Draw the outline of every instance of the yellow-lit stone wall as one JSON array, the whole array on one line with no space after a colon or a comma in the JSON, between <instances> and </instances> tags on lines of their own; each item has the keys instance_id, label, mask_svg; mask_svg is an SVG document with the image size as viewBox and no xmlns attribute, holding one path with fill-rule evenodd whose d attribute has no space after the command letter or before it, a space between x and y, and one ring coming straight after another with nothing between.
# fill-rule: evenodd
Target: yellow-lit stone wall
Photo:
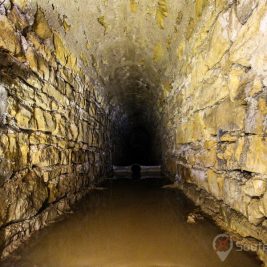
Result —
<instances>
[{"instance_id":1,"label":"yellow-lit stone wall","mask_svg":"<svg viewBox=\"0 0 267 267\"><path fill-rule=\"evenodd\" d=\"M107 105L99 92L99 86L83 74L78 64L77 59L70 51L60 35L50 27L41 8L37 9L33 15L23 12L20 7L9 1L4 1L0 6L0 249L3 257L16 248L23 239L29 237L31 233L41 228L69 209L70 205L74 203L93 187L95 183L107 174L111 167L110 148L110 124Z\"/></svg>"},{"instance_id":2,"label":"yellow-lit stone wall","mask_svg":"<svg viewBox=\"0 0 267 267\"><path fill-rule=\"evenodd\" d=\"M195 1L194 11L177 49L178 63L175 82L171 91L167 97L167 112L164 119L167 130L164 134L165 145L163 145L165 166L166 171L176 177L177 182L184 191L195 201L204 205L205 199L200 200L202 194L208 197L213 197L213 204L209 202L210 208L206 208L214 219L218 213L217 222L224 222L223 227L243 236L250 236L266 244L267 190L267 145L266 141L267 103L266 79L267 33L267 1ZM229 208L236 212L244 225L240 228L236 226L237 221L236 216L230 217ZM222 207L214 212L209 211L216 207ZM191 195L194 187L196 196Z\"/></svg>"}]
</instances>

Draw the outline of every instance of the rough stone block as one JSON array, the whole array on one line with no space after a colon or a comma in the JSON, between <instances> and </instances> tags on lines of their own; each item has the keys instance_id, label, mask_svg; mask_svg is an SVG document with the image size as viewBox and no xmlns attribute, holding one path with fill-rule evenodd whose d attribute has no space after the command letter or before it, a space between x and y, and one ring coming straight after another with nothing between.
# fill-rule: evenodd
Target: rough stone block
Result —
<instances>
[{"instance_id":1,"label":"rough stone block","mask_svg":"<svg viewBox=\"0 0 267 267\"><path fill-rule=\"evenodd\" d=\"M38 7L35 17L35 21L33 26L34 30L39 37L43 39L46 39L52 37L52 32L46 19L45 16L44 12L39 8Z\"/></svg>"},{"instance_id":2,"label":"rough stone block","mask_svg":"<svg viewBox=\"0 0 267 267\"><path fill-rule=\"evenodd\" d=\"M222 174L218 174L215 172L211 170L208 170L207 174L208 184L208 192L209 192L218 199L222 199L223 197L224 179L224 175Z\"/></svg>"},{"instance_id":3,"label":"rough stone block","mask_svg":"<svg viewBox=\"0 0 267 267\"><path fill-rule=\"evenodd\" d=\"M60 163L60 150L53 146L39 147L41 146L31 146L30 152L31 160L31 164L35 166L42 167L51 166L56 165Z\"/></svg>"},{"instance_id":4,"label":"rough stone block","mask_svg":"<svg viewBox=\"0 0 267 267\"><path fill-rule=\"evenodd\" d=\"M250 136L247 138L248 144L246 152L246 156L242 166L243 169L247 171L263 174L267 174L267 166L266 162L267 154L267 143L265 139L265 138L257 136Z\"/></svg>"},{"instance_id":5,"label":"rough stone block","mask_svg":"<svg viewBox=\"0 0 267 267\"><path fill-rule=\"evenodd\" d=\"M6 16L0 15L0 48L1 48L8 51L13 54L16 55L20 53L22 49L21 50L20 36L16 33L15 29L12 25L10 21L8 20Z\"/></svg>"},{"instance_id":6,"label":"rough stone block","mask_svg":"<svg viewBox=\"0 0 267 267\"><path fill-rule=\"evenodd\" d=\"M37 214L42 207L48 197L48 192L46 186L40 177L36 176L33 172L30 172L25 175L21 175L18 179L7 185L6 185L5 189L8 194L15 201L9 202L11 203L6 202L6 205L8 205L8 211L6 223L8 222L26 219L31 217Z\"/></svg>"},{"instance_id":7,"label":"rough stone block","mask_svg":"<svg viewBox=\"0 0 267 267\"><path fill-rule=\"evenodd\" d=\"M227 31L227 27L229 24L229 12L225 13L223 13L219 16L217 21L214 26L214 28L212 32L212 37L210 41L208 53L207 58L207 64L209 68L213 68L217 63L219 63L222 58L229 48L230 48L231 44Z\"/></svg>"},{"instance_id":8,"label":"rough stone block","mask_svg":"<svg viewBox=\"0 0 267 267\"><path fill-rule=\"evenodd\" d=\"M24 129L29 129L34 128L32 124L31 125L31 120L33 116L33 113L30 108L25 108L24 106L20 105L18 105L18 109L16 114L15 117L17 124L18 127Z\"/></svg>"},{"instance_id":9,"label":"rough stone block","mask_svg":"<svg viewBox=\"0 0 267 267\"><path fill-rule=\"evenodd\" d=\"M207 131L212 135L216 135L220 131L222 132L239 131L244 129L245 123L246 110L244 105L242 105L242 102L236 101L238 102L233 102L228 99L213 108L207 110L204 114L204 121Z\"/></svg>"},{"instance_id":10,"label":"rough stone block","mask_svg":"<svg viewBox=\"0 0 267 267\"><path fill-rule=\"evenodd\" d=\"M27 27L29 26L29 23L26 16L22 14L22 13L17 6L14 5L10 12L8 14L8 19L12 22L16 29L22 31Z\"/></svg>"},{"instance_id":11,"label":"rough stone block","mask_svg":"<svg viewBox=\"0 0 267 267\"><path fill-rule=\"evenodd\" d=\"M35 108L34 113L34 118L36 121L38 131L39 130L47 132L51 132L55 131L55 126L56 128L55 122L53 117L50 113L39 108Z\"/></svg>"},{"instance_id":12,"label":"rough stone block","mask_svg":"<svg viewBox=\"0 0 267 267\"><path fill-rule=\"evenodd\" d=\"M253 199L248 206L248 218L249 222L253 223L253 224L257 225L263 222L265 218L263 211L263 209L261 201L256 199Z\"/></svg>"},{"instance_id":13,"label":"rough stone block","mask_svg":"<svg viewBox=\"0 0 267 267\"><path fill-rule=\"evenodd\" d=\"M195 113L188 121L177 125L176 136L176 144L183 144L193 142L200 140L201 140L205 137L205 133L204 129L205 129L203 118L201 114L199 113Z\"/></svg>"},{"instance_id":14,"label":"rough stone block","mask_svg":"<svg viewBox=\"0 0 267 267\"><path fill-rule=\"evenodd\" d=\"M242 189L243 189L244 193L250 196L251 197L258 197L262 196L265 192L267 188L267 182L264 178L256 177L255 177L246 182Z\"/></svg>"},{"instance_id":15,"label":"rough stone block","mask_svg":"<svg viewBox=\"0 0 267 267\"><path fill-rule=\"evenodd\" d=\"M236 3L236 10L237 16L239 20L242 24L245 24L253 12L258 3L258 1L256 0L244 0Z\"/></svg>"}]
</instances>

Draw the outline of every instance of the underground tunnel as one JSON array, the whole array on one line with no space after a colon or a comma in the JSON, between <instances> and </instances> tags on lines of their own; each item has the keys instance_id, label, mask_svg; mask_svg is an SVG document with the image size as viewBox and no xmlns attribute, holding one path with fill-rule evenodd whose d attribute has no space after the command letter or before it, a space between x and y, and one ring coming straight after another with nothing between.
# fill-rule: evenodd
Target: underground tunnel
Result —
<instances>
[{"instance_id":1,"label":"underground tunnel","mask_svg":"<svg viewBox=\"0 0 267 267\"><path fill-rule=\"evenodd\" d=\"M118 101L119 105L121 105L121 111L112 115L115 117L112 123L113 127L111 139L113 140L114 144L112 159L114 165L120 165L120 166L133 164L146 165L160 165L161 161L161 146L159 134L157 131L160 126L160 119L156 112L154 105L155 105L159 88L156 88L160 86L155 79L151 80L150 81L151 75L157 75L149 68L143 69L143 66L127 66L127 65L115 71L115 75L112 82L107 85L111 93L111 97Z\"/></svg>"},{"instance_id":2,"label":"underground tunnel","mask_svg":"<svg viewBox=\"0 0 267 267\"><path fill-rule=\"evenodd\" d=\"M266 139L267 119L267 0L98 0L30 0L1 0L0 5L0 267L71 266L188 266L192 267L215 266L267 266L267 143ZM131 170L132 166L141 166L141 179L132 179Z\"/></svg>"}]
</instances>

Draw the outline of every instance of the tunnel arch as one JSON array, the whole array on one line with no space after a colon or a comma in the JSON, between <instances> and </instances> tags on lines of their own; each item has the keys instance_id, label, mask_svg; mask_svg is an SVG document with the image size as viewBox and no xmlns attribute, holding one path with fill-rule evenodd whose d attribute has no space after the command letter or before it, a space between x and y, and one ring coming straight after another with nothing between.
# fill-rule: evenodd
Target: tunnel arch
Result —
<instances>
[{"instance_id":1,"label":"tunnel arch","mask_svg":"<svg viewBox=\"0 0 267 267\"><path fill-rule=\"evenodd\" d=\"M120 164L119 157L121 157L123 165L127 164L129 165L135 163L147 165L152 164L160 164L161 160L161 144L157 138L161 118L156 112L156 100L161 88L157 88L159 85L156 74L154 72L154 80L150 81L151 74L151 70L142 67L137 65L129 64L120 67L116 69L110 83L105 86L118 109L112 109L114 110L112 123L114 128L113 132L114 148L114 164ZM117 151L120 155L116 155Z\"/></svg>"}]
</instances>

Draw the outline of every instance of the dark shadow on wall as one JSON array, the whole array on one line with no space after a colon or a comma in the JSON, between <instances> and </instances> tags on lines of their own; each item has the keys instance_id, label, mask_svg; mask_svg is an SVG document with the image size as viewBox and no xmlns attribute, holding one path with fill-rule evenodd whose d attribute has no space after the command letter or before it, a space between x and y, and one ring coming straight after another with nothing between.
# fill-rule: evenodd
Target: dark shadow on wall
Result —
<instances>
[{"instance_id":1,"label":"dark shadow on wall","mask_svg":"<svg viewBox=\"0 0 267 267\"><path fill-rule=\"evenodd\" d=\"M5 245L5 236L4 229L0 229L0 258L1 260L2 255Z\"/></svg>"}]
</instances>

